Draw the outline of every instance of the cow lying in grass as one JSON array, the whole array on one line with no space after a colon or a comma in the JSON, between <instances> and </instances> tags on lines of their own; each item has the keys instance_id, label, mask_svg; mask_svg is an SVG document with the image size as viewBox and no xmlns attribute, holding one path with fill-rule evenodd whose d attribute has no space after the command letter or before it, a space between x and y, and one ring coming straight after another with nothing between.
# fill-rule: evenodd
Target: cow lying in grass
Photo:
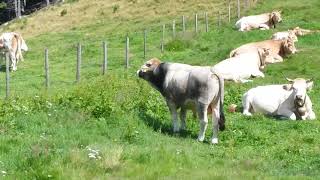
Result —
<instances>
[{"instance_id":1,"label":"cow lying in grass","mask_svg":"<svg viewBox=\"0 0 320 180\"><path fill-rule=\"evenodd\" d=\"M283 57L284 57L291 54L295 54L297 50L292 39L288 39L284 40L268 40L257 42L249 43L241 46L236 49L231 51L230 56L230 57L234 57L244 53L251 52L256 50L256 48L265 48L270 49L271 53L270 56L273 58L270 58L266 59L266 64L281 62L283 62Z\"/></svg>"},{"instance_id":2,"label":"cow lying in grass","mask_svg":"<svg viewBox=\"0 0 320 180\"><path fill-rule=\"evenodd\" d=\"M278 32L274 34L273 35L271 39L275 40L279 40L288 39L290 38L294 40L294 41L298 41L297 36L303 36L314 33L320 32L319 30L313 30L303 29L299 27L295 27L294 29L282 32Z\"/></svg>"},{"instance_id":3,"label":"cow lying in grass","mask_svg":"<svg viewBox=\"0 0 320 180\"><path fill-rule=\"evenodd\" d=\"M194 66L176 63L166 63L154 58L145 63L137 73L139 77L147 81L162 94L166 101L172 116L173 124L173 131L178 132L179 131L177 110L180 109L181 129L185 129L186 125L185 121L187 108L188 104L191 103L197 107L197 110L200 121L200 129L198 139L199 141L203 141L205 137L205 132L208 124L207 111L209 106L212 110L213 132L211 143L215 144L218 143L218 129L223 130L225 127L225 119L223 111L224 87L224 81L218 75L211 72L209 67Z\"/></svg>"},{"instance_id":4,"label":"cow lying in grass","mask_svg":"<svg viewBox=\"0 0 320 180\"><path fill-rule=\"evenodd\" d=\"M311 89L313 85L313 81L299 78L293 80L287 79L291 84L275 85L259 86L250 90L244 94L243 99L243 114L249 116L253 113L259 113L271 115L283 116L291 119L292 120L300 119L304 120L308 119L312 120L316 118L314 113L312 109L312 102L307 94L307 90Z\"/></svg>"},{"instance_id":5,"label":"cow lying in grass","mask_svg":"<svg viewBox=\"0 0 320 180\"><path fill-rule=\"evenodd\" d=\"M14 32L10 32L8 33L3 33L0 37L0 50L4 52L9 54L9 56L11 63L12 70L15 71L17 70L17 64L20 60L23 61L22 51L27 51L28 49L28 48L24 40L20 34Z\"/></svg>"},{"instance_id":6,"label":"cow lying in grass","mask_svg":"<svg viewBox=\"0 0 320 180\"><path fill-rule=\"evenodd\" d=\"M255 15L244 17L243 17L237 21L235 25L238 30L239 28L239 31L249 31L253 29L257 29L266 30L272 28L272 25L275 29L277 23L281 22L282 20L280 11L274 11L270 13L259 14L261 15Z\"/></svg>"},{"instance_id":7,"label":"cow lying in grass","mask_svg":"<svg viewBox=\"0 0 320 180\"><path fill-rule=\"evenodd\" d=\"M213 66L212 70L217 73L223 78L226 80L231 80L235 82L240 82L242 83L249 82L248 78L253 77L264 77L264 75L260 70L264 69L266 60L269 56L270 54L270 50L265 48L257 48L255 51L244 53L234 57L224 60Z\"/></svg>"}]
</instances>

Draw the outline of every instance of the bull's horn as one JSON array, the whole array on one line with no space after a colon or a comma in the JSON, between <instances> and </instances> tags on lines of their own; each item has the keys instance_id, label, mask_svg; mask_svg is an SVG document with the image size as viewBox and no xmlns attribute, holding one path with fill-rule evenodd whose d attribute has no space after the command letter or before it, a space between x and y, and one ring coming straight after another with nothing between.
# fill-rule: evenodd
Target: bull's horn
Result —
<instances>
[{"instance_id":1,"label":"bull's horn","mask_svg":"<svg viewBox=\"0 0 320 180\"><path fill-rule=\"evenodd\" d=\"M294 80L290 79L286 77L285 77L287 81L292 82L294 82Z\"/></svg>"}]
</instances>

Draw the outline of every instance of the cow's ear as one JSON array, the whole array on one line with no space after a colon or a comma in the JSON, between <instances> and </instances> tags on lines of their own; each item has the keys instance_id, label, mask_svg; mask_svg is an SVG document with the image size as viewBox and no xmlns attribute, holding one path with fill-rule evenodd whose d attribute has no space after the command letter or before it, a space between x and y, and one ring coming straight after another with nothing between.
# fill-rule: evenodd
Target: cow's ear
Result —
<instances>
[{"instance_id":1,"label":"cow's ear","mask_svg":"<svg viewBox=\"0 0 320 180\"><path fill-rule=\"evenodd\" d=\"M292 84L284 84L283 87L283 89L288 91L291 90L292 86Z\"/></svg>"},{"instance_id":2,"label":"cow's ear","mask_svg":"<svg viewBox=\"0 0 320 180\"><path fill-rule=\"evenodd\" d=\"M307 80L307 89L308 91L312 89L313 85L313 81L311 80Z\"/></svg>"}]
</instances>

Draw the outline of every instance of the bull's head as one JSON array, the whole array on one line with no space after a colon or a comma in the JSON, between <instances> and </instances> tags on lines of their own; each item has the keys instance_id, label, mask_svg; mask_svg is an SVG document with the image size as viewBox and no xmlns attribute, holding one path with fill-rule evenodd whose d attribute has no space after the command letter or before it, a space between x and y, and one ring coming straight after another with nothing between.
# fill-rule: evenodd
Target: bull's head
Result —
<instances>
[{"instance_id":1,"label":"bull's head","mask_svg":"<svg viewBox=\"0 0 320 180\"><path fill-rule=\"evenodd\" d=\"M161 61L160 60L156 58L153 58L149 60L143 65L141 67L137 72L137 73L139 77L144 79L148 81L150 81L153 76L154 76L156 72L155 72L157 68L161 63Z\"/></svg>"},{"instance_id":2,"label":"bull's head","mask_svg":"<svg viewBox=\"0 0 320 180\"><path fill-rule=\"evenodd\" d=\"M300 27L296 27L293 29L293 33L294 32L296 36L302 36L303 34L302 29Z\"/></svg>"},{"instance_id":3,"label":"bull's head","mask_svg":"<svg viewBox=\"0 0 320 180\"><path fill-rule=\"evenodd\" d=\"M290 83L283 86L284 89L290 91L292 91L294 99L294 102L297 107L303 107L305 103L307 92L307 91L311 89L313 85L313 83L312 79L304 80L306 79L301 78L297 78L293 80L288 78L286 78Z\"/></svg>"},{"instance_id":4,"label":"bull's head","mask_svg":"<svg viewBox=\"0 0 320 180\"><path fill-rule=\"evenodd\" d=\"M271 17L274 23L278 23L282 22L281 13L281 11L274 11L271 13Z\"/></svg>"},{"instance_id":5,"label":"bull's head","mask_svg":"<svg viewBox=\"0 0 320 180\"><path fill-rule=\"evenodd\" d=\"M293 42L297 42L298 40L297 36L295 32L296 31L291 30L287 31L289 32L289 34L288 38L293 40Z\"/></svg>"},{"instance_id":6,"label":"bull's head","mask_svg":"<svg viewBox=\"0 0 320 180\"><path fill-rule=\"evenodd\" d=\"M283 39L283 44L282 44L285 56L287 54L294 54L298 51L297 50L295 46L294 41L293 39L289 37L288 39L284 40Z\"/></svg>"},{"instance_id":7,"label":"bull's head","mask_svg":"<svg viewBox=\"0 0 320 180\"><path fill-rule=\"evenodd\" d=\"M271 58L270 53L271 55L270 49L268 48L258 48L258 53L260 58L260 62L259 69L262 70L264 69L267 61L267 58Z\"/></svg>"}]
</instances>

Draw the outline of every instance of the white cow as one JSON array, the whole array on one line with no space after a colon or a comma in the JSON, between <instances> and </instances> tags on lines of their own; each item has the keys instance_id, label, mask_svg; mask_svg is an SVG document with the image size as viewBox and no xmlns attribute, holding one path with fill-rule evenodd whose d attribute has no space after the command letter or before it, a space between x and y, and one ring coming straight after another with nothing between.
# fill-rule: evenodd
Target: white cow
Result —
<instances>
[{"instance_id":1,"label":"white cow","mask_svg":"<svg viewBox=\"0 0 320 180\"><path fill-rule=\"evenodd\" d=\"M281 11L274 11L270 13L266 13L258 15L246 16L248 17L243 17L237 21L235 25L238 30L239 28L239 31L249 31L253 29L258 29L265 30L269 29L273 26L275 29L275 25L280 22L282 21L281 15Z\"/></svg>"},{"instance_id":2,"label":"white cow","mask_svg":"<svg viewBox=\"0 0 320 180\"><path fill-rule=\"evenodd\" d=\"M9 53L9 57L11 61L11 66L13 71L16 71L17 69L17 64L19 60L23 61L22 51L28 51L28 48L24 40L20 34L13 32L9 32L1 34L0 39L0 50L6 53Z\"/></svg>"},{"instance_id":3,"label":"white cow","mask_svg":"<svg viewBox=\"0 0 320 180\"><path fill-rule=\"evenodd\" d=\"M291 84L259 86L246 92L243 96L243 115L251 116L255 112L265 114L283 116L291 119L292 120L300 119L304 120L308 119L312 120L316 118L314 113L312 109L312 102L307 94L307 90L311 89L313 85L313 81L299 78L293 80L286 78Z\"/></svg>"},{"instance_id":4,"label":"white cow","mask_svg":"<svg viewBox=\"0 0 320 180\"><path fill-rule=\"evenodd\" d=\"M237 82L245 83L246 82L252 81L253 80L248 80L248 78L253 77L264 77L264 74L259 70L263 69L266 63L266 59L269 55L270 54L270 50L265 48L258 48L254 51L253 51L241 54L235 57L232 57L228 59L222 61L212 67L212 71L215 72L220 75L223 79L227 80L231 80Z\"/></svg>"},{"instance_id":5,"label":"white cow","mask_svg":"<svg viewBox=\"0 0 320 180\"><path fill-rule=\"evenodd\" d=\"M294 41L292 42L297 42L298 40L297 36L293 30L287 30L289 31L282 32L278 32L273 34L271 38L273 40L284 40L291 39Z\"/></svg>"}]
</instances>

